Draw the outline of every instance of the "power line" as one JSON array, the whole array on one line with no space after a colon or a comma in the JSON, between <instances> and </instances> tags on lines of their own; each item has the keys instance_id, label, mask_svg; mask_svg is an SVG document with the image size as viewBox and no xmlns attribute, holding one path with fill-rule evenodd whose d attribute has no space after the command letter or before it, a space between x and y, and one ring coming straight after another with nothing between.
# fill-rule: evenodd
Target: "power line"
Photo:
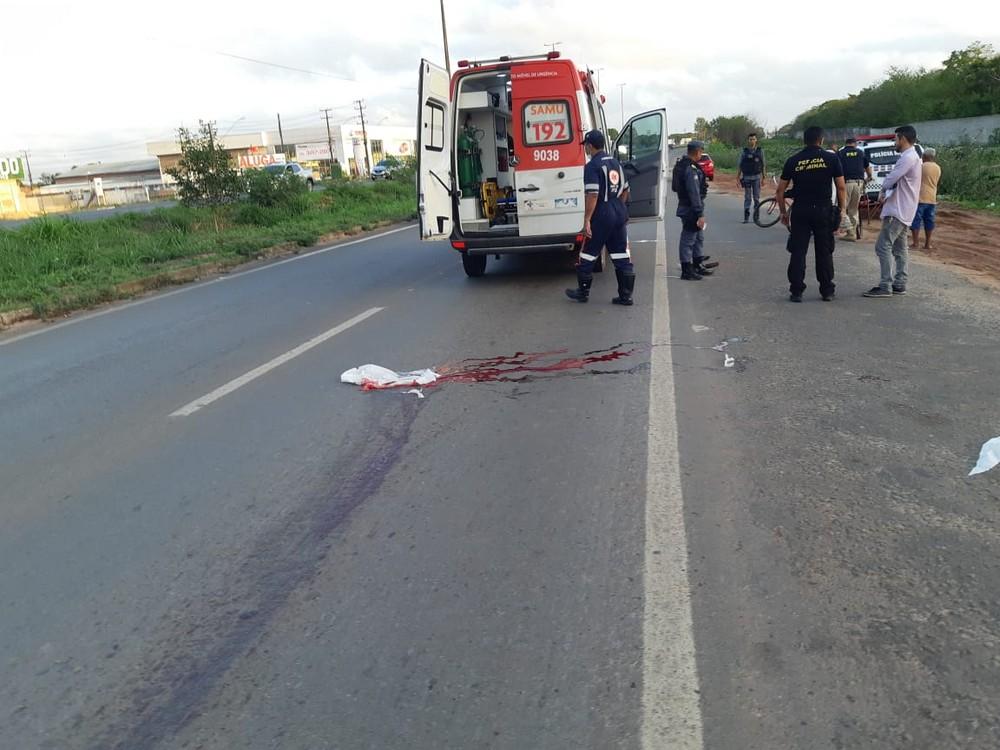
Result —
<instances>
[{"instance_id":1,"label":"power line","mask_svg":"<svg viewBox=\"0 0 1000 750\"><path fill-rule=\"evenodd\" d=\"M211 50L210 52L217 55L265 66L271 67L312 75L330 78L347 82L357 83L356 79L346 77L320 71L316 71L258 59L217 50Z\"/></svg>"}]
</instances>

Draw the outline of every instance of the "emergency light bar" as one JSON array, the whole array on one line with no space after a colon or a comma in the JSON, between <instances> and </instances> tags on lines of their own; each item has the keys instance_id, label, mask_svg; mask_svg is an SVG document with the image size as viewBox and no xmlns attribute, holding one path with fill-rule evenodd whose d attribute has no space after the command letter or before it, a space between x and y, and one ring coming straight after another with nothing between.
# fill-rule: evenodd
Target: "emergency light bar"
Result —
<instances>
[{"instance_id":1,"label":"emergency light bar","mask_svg":"<svg viewBox=\"0 0 1000 750\"><path fill-rule=\"evenodd\" d=\"M474 60L459 60L456 67L460 68L477 67L489 64L514 62L530 60L552 60L561 58L561 53L557 51L552 51L542 55L514 56L505 55L496 59Z\"/></svg>"}]
</instances>

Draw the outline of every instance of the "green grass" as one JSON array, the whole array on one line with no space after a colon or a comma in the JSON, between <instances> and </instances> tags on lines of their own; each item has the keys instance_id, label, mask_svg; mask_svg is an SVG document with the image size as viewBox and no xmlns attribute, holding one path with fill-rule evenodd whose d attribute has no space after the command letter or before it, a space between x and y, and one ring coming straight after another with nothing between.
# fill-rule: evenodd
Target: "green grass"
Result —
<instances>
[{"instance_id":1,"label":"green grass","mask_svg":"<svg viewBox=\"0 0 1000 750\"><path fill-rule=\"evenodd\" d=\"M266 248L287 243L310 247L324 234L372 228L380 223L410 219L415 216L415 194L410 179L372 184L344 183L305 196L289 205L268 208L246 204L229 205L214 215L211 210L181 207L160 209L149 214L126 214L93 222L77 222L59 218L39 218L15 230L0 230L0 312L29 307L39 315L51 315L126 296L119 288L122 283L156 278L180 268L212 262L231 264L253 257Z\"/></svg>"},{"instance_id":2,"label":"green grass","mask_svg":"<svg viewBox=\"0 0 1000 750\"><path fill-rule=\"evenodd\" d=\"M942 170L939 192L954 200L973 207L988 208L990 203L1000 204L1000 147L992 146L958 145L938 148L936 158Z\"/></svg>"},{"instance_id":3,"label":"green grass","mask_svg":"<svg viewBox=\"0 0 1000 750\"><path fill-rule=\"evenodd\" d=\"M786 159L802 148L801 142L792 139L764 139L760 144L764 152L767 173L779 173ZM716 167L721 170L736 173L742 148L736 148L720 142L713 142L706 145L706 149L710 154Z\"/></svg>"},{"instance_id":4,"label":"green grass","mask_svg":"<svg viewBox=\"0 0 1000 750\"><path fill-rule=\"evenodd\" d=\"M937 160L943 170L939 191L949 199L968 207L991 210L1000 204L1000 146L955 145L937 148ZM779 174L786 159L803 147L801 142L791 139L766 139L761 142L768 172ZM706 149L711 155L717 169L726 172L736 172L741 149L721 143L708 143Z\"/></svg>"}]
</instances>

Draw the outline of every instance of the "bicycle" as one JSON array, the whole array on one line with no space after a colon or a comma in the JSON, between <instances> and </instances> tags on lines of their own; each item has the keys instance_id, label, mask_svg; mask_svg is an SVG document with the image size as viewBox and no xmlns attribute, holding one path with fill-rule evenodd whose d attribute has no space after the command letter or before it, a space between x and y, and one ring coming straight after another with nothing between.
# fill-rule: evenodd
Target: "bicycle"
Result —
<instances>
[{"instance_id":1,"label":"bicycle","mask_svg":"<svg viewBox=\"0 0 1000 750\"><path fill-rule=\"evenodd\" d=\"M775 196L761 200L754 210L753 215L753 220L756 225L762 228L767 228L773 226L780 220L781 213L776 194ZM793 198L792 191L790 188L785 190L785 207L786 213L790 208ZM771 177L773 185L777 187L778 181L777 177L772 174Z\"/></svg>"}]
</instances>

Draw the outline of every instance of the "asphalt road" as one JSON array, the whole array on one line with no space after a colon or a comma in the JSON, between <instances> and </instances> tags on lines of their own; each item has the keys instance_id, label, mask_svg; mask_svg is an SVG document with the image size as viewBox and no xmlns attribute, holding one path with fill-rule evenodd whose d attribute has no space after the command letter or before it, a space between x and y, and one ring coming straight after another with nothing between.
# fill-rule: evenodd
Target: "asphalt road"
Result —
<instances>
[{"instance_id":1,"label":"asphalt road","mask_svg":"<svg viewBox=\"0 0 1000 750\"><path fill-rule=\"evenodd\" d=\"M783 229L743 226L735 198L710 196L708 250L723 262L718 275L698 283L676 280L676 222L632 224L638 305L613 308L613 275L600 278L586 307L562 298L573 271L551 259L492 259L486 278L466 280L453 250L420 242L409 228L64 321L0 335L0 748L734 748L986 748L1000 746L1000 472L966 478L982 442L1000 433L1000 302L947 268L916 262L908 298L863 300L877 268L870 245L837 247L838 300L823 304L813 281L802 306L785 301ZM416 394L365 391L338 382L341 371L370 362L401 370L429 367L466 374Z\"/></svg>"}]
</instances>

